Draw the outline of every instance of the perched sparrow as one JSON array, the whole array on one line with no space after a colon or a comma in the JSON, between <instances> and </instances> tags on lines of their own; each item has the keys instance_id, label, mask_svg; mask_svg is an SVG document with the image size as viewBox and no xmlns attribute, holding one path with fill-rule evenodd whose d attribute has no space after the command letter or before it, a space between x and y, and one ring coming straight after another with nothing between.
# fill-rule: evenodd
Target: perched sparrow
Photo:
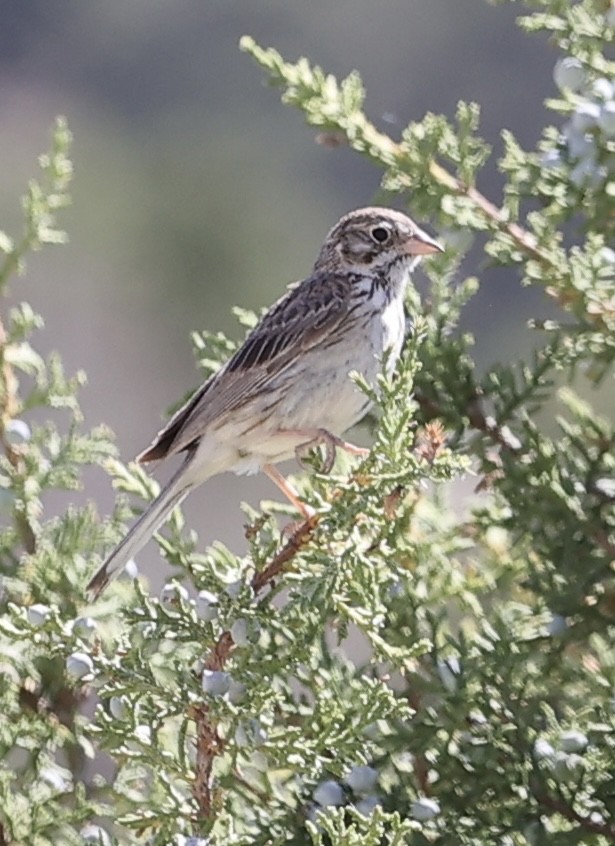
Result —
<instances>
[{"instance_id":1,"label":"perched sparrow","mask_svg":"<svg viewBox=\"0 0 615 846\"><path fill-rule=\"evenodd\" d=\"M356 210L342 217L328 234L309 278L290 286L286 294L273 305L226 364L195 392L136 460L145 463L185 452L185 460L89 582L88 595L97 597L192 490L210 477L229 469L239 474L264 471L304 515L310 512L274 465L295 455L300 459L308 449L319 444L326 446L326 467L332 468L336 446L361 455L366 451L342 441L341 434L362 419L371 403L348 376L351 371L357 371L374 384L385 352L388 369L393 369L402 349L405 324L403 302L409 275L422 256L441 251L441 247L404 214L389 209L373 207Z\"/></svg>"}]
</instances>

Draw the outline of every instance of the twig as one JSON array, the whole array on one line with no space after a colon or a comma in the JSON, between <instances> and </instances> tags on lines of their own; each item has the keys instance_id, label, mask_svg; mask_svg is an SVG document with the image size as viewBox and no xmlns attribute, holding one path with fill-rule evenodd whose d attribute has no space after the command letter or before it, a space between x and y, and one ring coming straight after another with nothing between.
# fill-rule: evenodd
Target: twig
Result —
<instances>
[{"instance_id":1,"label":"twig","mask_svg":"<svg viewBox=\"0 0 615 846\"><path fill-rule=\"evenodd\" d=\"M215 798L212 775L215 758L224 751L224 741L219 735L215 719L211 714L209 706L205 703L191 709L191 714L196 724L196 753L195 774L192 792L198 808L198 820L210 820L215 815ZM259 593L279 575L285 571L294 558L309 540L320 519L319 515L313 515L301 523L290 538L263 569L254 575L251 583L255 594ZM222 633L205 660L205 669L219 671L223 669L235 646L231 633L227 630Z\"/></svg>"},{"instance_id":2,"label":"twig","mask_svg":"<svg viewBox=\"0 0 615 846\"><path fill-rule=\"evenodd\" d=\"M561 798L555 797L545 792L538 790L532 790L534 797L540 805L550 810L559 814L569 821L577 823L583 830L608 838L610 841L615 842L615 825L606 822L602 822L583 816L576 811Z\"/></svg>"},{"instance_id":3,"label":"twig","mask_svg":"<svg viewBox=\"0 0 615 846\"><path fill-rule=\"evenodd\" d=\"M196 725L196 752L195 775L192 792L197 804L199 820L209 820L213 815L214 792L213 787L212 772L215 759L223 750L224 744L218 733L215 721L211 719L208 705L203 704L192 709Z\"/></svg>"},{"instance_id":4,"label":"twig","mask_svg":"<svg viewBox=\"0 0 615 846\"><path fill-rule=\"evenodd\" d=\"M209 706L204 703L191 710L196 724L196 752L195 775L192 792L197 804L199 819L209 819L213 814L213 785L212 772L215 759L224 749L224 742L218 733L215 721L211 718ZM233 649L234 644L233 639L229 631L225 631L221 635L205 660L205 668L209 670L222 670Z\"/></svg>"},{"instance_id":5,"label":"twig","mask_svg":"<svg viewBox=\"0 0 615 846\"><path fill-rule=\"evenodd\" d=\"M527 230L517 223L508 221L504 212L500 209L473 186L468 186L432 159L430 163L430 173L436 181L458 195L467 196L486 219L497 226L497 228L504 232L526 253L532 258L543 263L551 265L551 260L537 246L535 237Z\"/></svg>"},{"instance_id":6,"label":"twig","mask_svg":"<svg viewBox=\"0 0 615 846\"><path fill-rule=\"evenodd\" d=\"M319 521L319 515L315 514L303 521L291 536L287 542L264 568L255 574L252 580L252 587L255 593L258 593L279 574L285 570L287 566L310 538Z\"/></svg>"}]
</instances>

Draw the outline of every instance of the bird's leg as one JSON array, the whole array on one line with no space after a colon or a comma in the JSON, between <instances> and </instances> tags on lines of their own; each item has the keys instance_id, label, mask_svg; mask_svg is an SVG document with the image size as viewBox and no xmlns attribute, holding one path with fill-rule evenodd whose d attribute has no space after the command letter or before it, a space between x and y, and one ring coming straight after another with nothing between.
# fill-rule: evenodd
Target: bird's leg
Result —
<instances>
[{"instance_id":1,"label":"bird's leg","mask_svg":"<svg viewBox=\"0 0 615 846\"><path fill-rule=\"evenodd\" d=\"M321 445L325 446L325 459L322 472L326 474L330 472L335 461L336 453L336 447L355 455L365 456L369 454L369 450L345 441L329 432L328 430L320 428L312 430L301 430L292 432L293 435L302 436L306 436L306 442L298 445L295 450L295 454L299 464L307 470L304 459L309 451Z\"/></svg>"},{"instance_id":2,"label":"bird's leg","mask_svg":"<svg viewBox=\"0 0 615 846\"><path fill-rule=\"evenodd\" d=\"M285 477L271 464L267 464L262 467L263 471L269 478L282 492L301 514L307 519L313 515L314 511L300 499L299 494Z\"/></svg>"},{"instance_id":3,"label":"bird's leg","mask_svg":"<svg viewBox=\"0 0 615 846\"><path fill-rule=\"evenodd\" d=\"M369 450L345 441L324 429L311 429L307 430L281 430L279 434L306 438L305 442L298 445L295 450L297 460L301 466L305 468L304 457L310 450L321 445L325 446L325 460L323 468L323 473L329 473L333 467L338 447L354 455L365 456L369 454ZM302 515L307 519L314 514L313 510L302 501L298 493L288 480L271 464L264 464L262 470Z\"/></svg>"}]
</instances>

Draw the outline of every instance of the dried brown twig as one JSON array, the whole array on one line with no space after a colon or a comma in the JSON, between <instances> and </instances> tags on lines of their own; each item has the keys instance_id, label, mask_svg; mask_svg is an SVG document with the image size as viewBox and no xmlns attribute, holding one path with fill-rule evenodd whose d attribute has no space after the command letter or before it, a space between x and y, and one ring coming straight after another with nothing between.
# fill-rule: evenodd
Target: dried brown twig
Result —
<instances>
[{"instance_id":1,"label":"dried brown twig","mask_svg":"<svg viewBox=\"0 0 615 846\"><path fill-rule=\"evenodd\" d=\"M219 735L216 723L207 704L203 703L192 708L190 714L196 724L196 754L195 775L192 792L197 804L199 820L209 820L215 813L215 799L212 774L216 757L224 751L224 741ZM251 583L255 594L259 593L279 575L287 569L295 557L310 539L320 519L319 515L313 515L299 525L288 540L265 567L254 575ZM204 661L206 670L222 670L233 651L235 645L231 633L225 630L220 636Z\"/></svg>"},{"instance_id":2,"label":"dried brown twig","mask_svg":"<svg viewBox=\"0 0 615 846\"><path fill-rule=\"evenodd\" d=\"M473 186L465 184L436 162L432 160L430 164L430 173L436 182L448 188L455 194L465 196L472 201L475 206L488 221L496 226L500 231L504 232L516 243L519 248L531 258L545 264L551 264L549 257L538 248L535 237L527 230L517 223L509 221L505 213Z\"/></svg>"}]
</instances>

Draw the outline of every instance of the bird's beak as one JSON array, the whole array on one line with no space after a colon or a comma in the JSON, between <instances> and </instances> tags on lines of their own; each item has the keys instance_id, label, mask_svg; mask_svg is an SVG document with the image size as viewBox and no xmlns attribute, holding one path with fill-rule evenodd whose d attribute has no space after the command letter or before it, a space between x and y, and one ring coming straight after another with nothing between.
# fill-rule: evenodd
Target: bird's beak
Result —
<instances>
[{"instance_id":1,"label":"bird's beak","mask_svg":"<svg viewBox=\"0 0 615 846\"><path fill-rule=\"evenodd\" d=\"M440 252L444 252L444 248L434 239L421 229L416 229L411 237L404 242L404 247L408 255L415 256L420 256L429 255Z\"/></svg>"}]
</instances>

